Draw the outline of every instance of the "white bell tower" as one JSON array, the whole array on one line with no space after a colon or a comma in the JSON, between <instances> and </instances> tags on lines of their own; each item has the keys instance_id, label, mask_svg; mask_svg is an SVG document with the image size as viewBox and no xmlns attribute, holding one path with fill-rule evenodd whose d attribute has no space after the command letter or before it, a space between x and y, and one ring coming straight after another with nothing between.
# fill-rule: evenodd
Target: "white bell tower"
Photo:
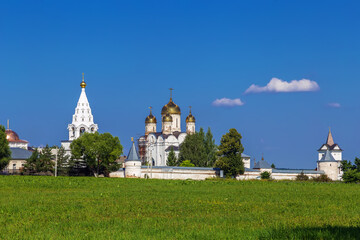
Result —
<instances>
[{"instance_id":1,"label":"white bell tower","mask_svg":"<svg viewBox=\"0 0 360 240\"><path fill-rule=\"evenodd\" d=\"M95 133L98 129L98 125L94 123L93 117L89 103L86 94L85 90L86 84L84 80L84 72L82 75L82 81L80 85L82 90L77 105L75 109L75 114L74 114L72 119L72 123L68 125L69 137L69 141L75 140L76 139L86 132L91 133Z\"/></svg>"}]
</instances>

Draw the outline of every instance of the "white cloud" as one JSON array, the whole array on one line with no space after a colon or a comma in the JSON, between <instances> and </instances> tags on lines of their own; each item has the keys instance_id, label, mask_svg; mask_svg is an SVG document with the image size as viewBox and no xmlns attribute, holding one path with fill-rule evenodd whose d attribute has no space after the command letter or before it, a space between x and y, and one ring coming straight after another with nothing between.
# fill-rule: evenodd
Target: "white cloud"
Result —
<instances>
[{"instance_id":1,"label":"white cloud","mask_svg":"<svg viewBox=\"0 0 360 240\"><path fill-rule=\"evenodd\" d=\"M253 84L244 92L246 93L250 93L271 92L300 92L317 91L320 89L319 85L314 81L312 81L307 79L295 80L290 81L292 82L287 82L277 78L272 78L269 83L265 86L262 87L257 85Z\"/></svg>"},{"instance_id":2,"label":"white cloud","mask_svg":"<svg viewBox=\"0 0 360 240\"><path fill-rule=\"evenodd\" d=\"M341 104L339 103L329 103L328 106L331 107L336 108L340 108L341 106Z\"/></svg>"},{"instance_id":3,"label":"white cloud","mask_svg":"<svg viewBox=\"0 0 360 240\"><path fill-rule=\"evenodd\" d=\"M211 104L214 106L220 107L223 106L229 107L240 106L244 105L244 102L241 101L240 98L233 99L225 98L220 98L222 99L217 99Z\"/></svg>"}]
</instances>

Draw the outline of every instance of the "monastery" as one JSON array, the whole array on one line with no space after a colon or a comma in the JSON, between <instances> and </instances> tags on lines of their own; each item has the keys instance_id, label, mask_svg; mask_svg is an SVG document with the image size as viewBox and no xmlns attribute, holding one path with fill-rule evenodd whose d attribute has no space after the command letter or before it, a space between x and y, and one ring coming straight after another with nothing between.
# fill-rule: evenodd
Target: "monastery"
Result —
<instances>
[{"instance_id":1,"label":"monastery","mask_svg":"<svg viewBox=\"0 0 360 240\"><path fill-rule=\"evenodd\" d=\"M167 157L172 147L178 157L180 146L188 134L193 134L196 130L195 125L196 121L193 115L190 107L189 113L185 121L185 131L182 130L181 125L182 120L180 107L174 103L172 96L172 89L170 89L170 99L168 103L163 106L161 113L161 131L157 131L157 118L153 115L151 107L149 115L145 118L145 134L138 139L138 152L134 140L124 165L124 166L117 171L110 174L111 177L149 178L170 179L195 179L199 180L214 177L223 177L223 170L215 168L191 167L177 167L167 166ZM317 177L325 174L333 180L341 180L342 174L341 168L342 154L342 150L339 145L335 143L330 128L326 141L318 150L318 155L315 169L295 169L273 168L263 159L254 163L254 167L251 169L250 156L242 153L242 159L244 163L245 173L236 177L239 179L260 179L260 174L265 171L270 172L273 179L295 179L298 174L303 173L311 177ZM81 93L72 118L72 122L67 126L68 134L68 140L61 141L61 145L65 148L67 154L71 155L70 146L71 142L79 137L86 132L91 133L98 131L98 125L94 123L94 120L88 99L85 91L86 85L83 74L81 84L80 82ZM28 146L28 142L19 138L18 134L10 129L8 124L6 134L12 154L10 164L6 167L5 172L14 173L20 169L31 155L32 151Z\"/></svg>"}]
</instances>

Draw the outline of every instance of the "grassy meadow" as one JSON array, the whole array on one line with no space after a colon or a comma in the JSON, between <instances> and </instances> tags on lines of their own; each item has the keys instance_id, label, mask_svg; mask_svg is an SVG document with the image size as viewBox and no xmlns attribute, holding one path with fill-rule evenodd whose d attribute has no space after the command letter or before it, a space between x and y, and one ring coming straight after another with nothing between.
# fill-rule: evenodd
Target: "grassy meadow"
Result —
<instances>
[{"instance_id":1,"label":"grassy meadow","mask_svg":"<svg viewBox=\"0 0 360 240\"><path fill-rule=\"evenodd\" d=\"M220 181L191 181L132 179L120 179L81 177L9 176L0 176L0 239L360 239L360 184L297 182L247 181L224 180Z\"/></svg>"}]
</instances>

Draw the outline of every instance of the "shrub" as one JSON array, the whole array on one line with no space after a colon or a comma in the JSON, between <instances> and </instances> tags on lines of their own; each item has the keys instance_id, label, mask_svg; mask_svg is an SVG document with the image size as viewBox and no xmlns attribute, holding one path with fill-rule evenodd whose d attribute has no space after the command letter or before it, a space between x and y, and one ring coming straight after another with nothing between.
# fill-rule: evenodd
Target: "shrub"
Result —
<instances>
[{"instance_id":1,"label":"shrub","mask_svg":"<svg viewBox=\"0 0 360 240\"><path fill-rule=\"evenodd\" d=\"M180 165L180 167L195 167L195 165L193 163L192 164L190 160L184 160Z\"/></svg>"},{"instance_id":2,"label":"shrub","mask_svg":"<svg viewBox=\"0 0 360 240\"><path fill-rule=\"evenodd\" d=\"M312 180L316 182L331 182L332 180L325 174L323 175L318 176L320 177L313 177Z\"/></svg>"},{"instance_id":3,"label":"shrub","mask_svg":"<svg viewBox=\"0 0 360 240\"><path fill-rule=\"evenodd\" d=\"M270 179L271 175L271 173L266 171L262 172L260 175L262 180L263 179Z\"/></svg>"},{"instance_id":4,"label":"shrub","mask_svg":"<svg viewBox=\"0 0 360 240\"><path fill-rule=\"evenodd\" d=\"M296 181L305 181L309 180L309 177L308 176L303 173L305 172L302 172L296 176Z\"/></svg>"},{"instance_id":5,"label":"shrub","mask_svg":"<svg viewBox=\"0 0 360 240\"><path fill-rule=\"evenodd\" d=\"M343 177L342 177L345 183L355 183L360 182L360 172L359 172L355 169L350 169L346 171L343 175Z\"/></svg>"}]
</instances>

